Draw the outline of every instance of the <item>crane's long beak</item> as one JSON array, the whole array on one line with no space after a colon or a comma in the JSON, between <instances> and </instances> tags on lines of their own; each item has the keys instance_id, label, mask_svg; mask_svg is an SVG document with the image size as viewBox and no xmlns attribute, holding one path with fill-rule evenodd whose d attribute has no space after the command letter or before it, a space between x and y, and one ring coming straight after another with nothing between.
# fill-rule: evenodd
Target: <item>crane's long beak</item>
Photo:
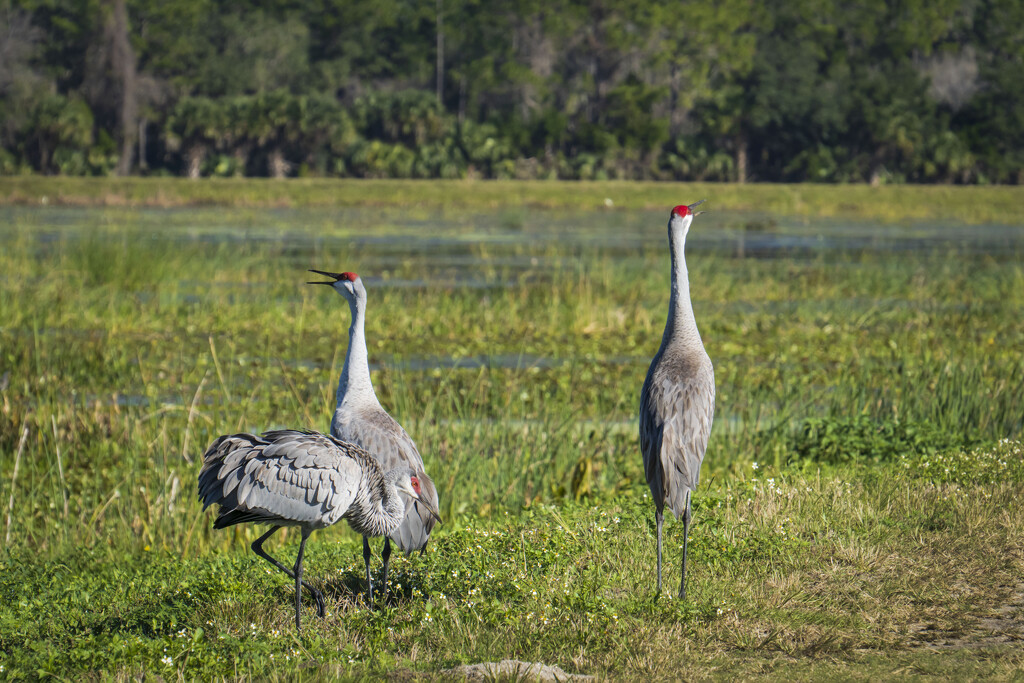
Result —
<instances>
[{"instance_id":1,"label":"crane's long beak","mask_svg":"<svg viewBox=\"0 0 1024 683\"><path fill-rule=\"evenodd\" d=\"M311 282L307 282L307 284L313 284L332 285L339 281L343 279L342 274L310 269L309 272L317 273L318 274L333 278L333 281L329 282L319 281Z\"/></svg>"},{"instance_id":2,"label":"crane's long beak","mask_svg":"<svg viewBox=\"0 0 1024 683\"><path fill-rule=\"evenodd\" d=\"M428 503L422 498L417 499L418 504L423 506L437 521L441 525L443 522L440 516L436 510Z\"/></svg>"},{"instance_id":3,"label":"crane's long beak","mask_svg":"<svg viewBox=\"0 0 1024 683\"><path fill-rule=\"evenodd\" d=\"M698 206L706 201L706 198L687 206L694 217L701 215L705 211L699 211L695 212L693 211L694 207Z\"/></svg>"}]
</instances>

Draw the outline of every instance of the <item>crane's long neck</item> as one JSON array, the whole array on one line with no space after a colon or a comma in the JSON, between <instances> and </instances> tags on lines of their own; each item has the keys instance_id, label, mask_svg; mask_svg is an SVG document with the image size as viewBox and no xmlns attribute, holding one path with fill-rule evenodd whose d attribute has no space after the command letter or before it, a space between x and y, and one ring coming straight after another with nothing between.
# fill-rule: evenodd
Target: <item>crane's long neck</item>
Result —
<instances>
[{"instance_id":1,"label":"crane's long neck","mask_svg":"<svg viewBox=\"0 0 1024 683\"><path fill-rule=\"evenodd\" d=\"M357 400L366 399L374 396L369 370L367 349L364 330L365 322L365 297L357 297L350 301L351 321L349 329L349 342L344 366L340 378L336 397L338 409L347 396L349 400Z\"/></svg>"},{"instance_id":2,"label":"crane's long neck","mask_svg":"<svg viewBox=\"0 0 1024 683\"><path fill-rule=\"evenodd\" d=\"M686 235L684 230L669 228L669 236L671 259L671 289L668 315L662 344L663 348L672 345L702 345L696 324L691 302L688 274L685 258L685 241Z\"/></svg>"},{"instance_id":3,"label":"crane's long neck","mask_svg":"<svg viewBox=\"0 0 1024 683\"><path fill-rule=\"evenodd\" d=\"M404 520L406 505L394 483L401 474L396 470L381 474L378 469L373 472L365 474L356 497L345 516L354 530L365 536L385 536L391 534Z\"/></svg>"}]
</instances>

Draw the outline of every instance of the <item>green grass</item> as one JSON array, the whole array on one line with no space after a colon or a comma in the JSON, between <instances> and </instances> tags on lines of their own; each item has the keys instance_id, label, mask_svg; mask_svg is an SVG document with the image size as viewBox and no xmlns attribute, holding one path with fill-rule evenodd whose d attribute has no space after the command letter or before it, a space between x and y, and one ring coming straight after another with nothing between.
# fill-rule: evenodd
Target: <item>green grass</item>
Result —
<instances>
[{"instance_id":1,"label":"green grass","mask_svg":"<svg viewBox=\"0 0 1024 683\"><path fill-rule=\"evenodd\" d=\"M766 215L824 217L843 216L885 221L931 220L1019 224L1024 213L1024 189L1007 186L923 186L895 185L876 188L860 185L689 183L514 181L445 181L294 179L285 181L262 179L206 179L199 182L176 178L49 178L34 176L0 178L0 204L64 204L78 206L153 206L162 207L208 205L248 207L354 206L493 210L524 207L584 210L615 209L656 209L664 211L681 202L691 202L697 197L709 197L708 210L748 211Z\"/></svg>"},{"instance_id":2,"label":"green grass","mask_svg":"<svg viewBox=\"0 0 1024 683\"><path fill-rule=\"evenodd\" d=\"M695 515L692 601L652 600L653 528L636 440L635 412L641 380L661 337L668 285L664 208L704 191L725 204L749 189L725 186L406 183L211 183L4 179L0 194L20 204L0 207L0 375L10 373L0 400L0 666L17 677L61 676L310 677L433 674L459 663L517 657L610 677L677 678L682 669L694 676L889 677L898 672L960 677L1008 677L1022 661L983 621L1011 603L1020 571L1022 468L1020 445L1024 407L1024 266L1018 204L990 202L983 187L948 200L1001 213L957 217L1007 222L1008 226L874 224L859 196L889 188L775 188L777 203L801 191L819 197L803 216L718 209L695 222L688 251L694 308L717 374L718 406ZM367 334L377 395L417 441L439 489L445 522L426 557L400 561L387 610L364 610L358 540L341 526L313 536L306 575L328 591L332 616L319 623L308 609L301 640L292 632L288 583L247 551L256 529L213 532L193 495L200 454L219 433L285 426L326 429L347 340L348 308L333 291L304 285L307 267L361 272L369 290ZM899 217L932 216L937 200L913 193L944 188L894 188ZM626 188L623 210L580 209L609 187ZM668 585L676 583L679 528L669 524ZM270 548L284 560L294 552L294 536ZM502 191L524 192L521 207ZM39 207L43 194L62 205Z\"/></svg>"},{"instance_id":3,"label":"green grass","mask_svg":"<svg viewBox=\"0 0 1024 683\"><path fill-rule=\"evenodd\" d=\"M71 549L48 562L21 548L0 565L0 591L7 606L0 614L1 662L10 677L62 676L77 670L125 677L143 672L200 679L264 676L370 677L405 672L435 673L458 664L511 658L559 663L564 669L617 677L676 680L682 670L699 677L771 675L817 679L829 671L888 676L903 668L938 676L1009 676L1024 660L983 622L1011 602L1024 560L1019 552L1024 516L1017 502L1024 479L1024 446L1008 441L991 451L959 454L966 474L931 480L929 463L911 459L897 467L852 467L828 472L760 469L696 498L688 601L671 598L677 580L681 524L667 526L667 596L652 599L654 546L650 505L641 493L617 497L598 505L535 506L522 513L450 524L424 557L397 560L386 607L371 613L361 602L364 586L359 541L325 533L309 547L307 572L329 597L329 615L321 622L307 604L303 636L294 635L290 582L251 553L202 553L153 549L127 557L101 547ZM979 486L970 472L993 461L999 476ZM278 556L291 557L295 538L276 546Z\"/></svg>"}]
</instances>

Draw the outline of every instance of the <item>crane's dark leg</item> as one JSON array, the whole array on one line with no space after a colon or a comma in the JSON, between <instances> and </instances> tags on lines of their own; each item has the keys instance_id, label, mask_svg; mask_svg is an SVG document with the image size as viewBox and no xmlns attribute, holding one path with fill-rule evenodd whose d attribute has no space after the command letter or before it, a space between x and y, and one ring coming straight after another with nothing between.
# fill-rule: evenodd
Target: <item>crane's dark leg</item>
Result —
<instances>
[{"instance_id":1,"label":"crane's dark leg","mask_svg":"<svg viewBox=\"0 0 1024 683\"><path fill-rule=\"evenodd\" d=\"M690 492L688 492L686 509L684 515L684 541L682 559L682 572L679 596L680 599L686 599L686 591L685 587L686 581L686 573L688 542L688 531L691 519Z\"/></svg>"},{"instance_id":2,"label":"crane's dark leg","mask_svg":"<svg viewBox=\"0 0 1024 683\"><path fill-rule=\"evenodd\" d=\"M663 511L657 508L655 513L657 532L657 584L656 595L660 595L662 584L662 539Z\"/></svg>"},{"instance_id":3,"label":"crane's dark leg","mask_svg":"<svg viewBox=\"0 0 1024 683\"><path fill-rule=\"evenodd\" d=\"M288 575L292 579L296 578L293 571L271 556L263 550L262 546L263 542L276 532L281 526L272 526L269 531L251 544L251 547L254 553L266 560ZM319 591L304 581L300 584L310 592L316 603L318 616L325 617L326 612L324 598Z\"/></svg>"},{"instance_id":4,"label":"crane's dark leg","mask_svg":"<svg viewBox=\"0 0 1024 683\"><path fill-rule=\"evenodd\" d=\"M385 537L385 542L382 554L383 562L383 575L381 581L381 590L387 593L387 585L389 565L389 561L392 551L389 537Z\"/></svg>"},{"instance_id":5,"label":"crane's dark leg","mask_svg":"<svg viewBox=\"0 0 1024 683\"><path fill-rule=\"evenodd\" d=\"M301 614L302 576L302 562L305 543L311 531L302 527L300 545L294 570L295 584L295 618L297 631L301 631L300 614Z\"/></svg>"},{"instance_id":6,"label":"crane's dark leg","mask_svg":"<svg viewBox=\"0 0 1024 683\"><path fill-rule=\"evenodd\" d=\"M372 579L370 569L370 565L371 551L367 537L363 535L363 554L365 565L366 575L368 587L367 598L367 603L370 608L373 609L373 590Z\"/></svg>"}]
</instances>

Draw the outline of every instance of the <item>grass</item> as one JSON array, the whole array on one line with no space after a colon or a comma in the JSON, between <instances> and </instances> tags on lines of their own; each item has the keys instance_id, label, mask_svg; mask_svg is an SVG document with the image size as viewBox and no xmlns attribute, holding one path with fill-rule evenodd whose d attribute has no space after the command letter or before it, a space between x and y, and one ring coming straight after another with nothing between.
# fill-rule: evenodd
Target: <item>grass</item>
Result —
<instances>
[{"instance_id":1,"label":"grass","mask_svg":"<svg viewBox=\"0 0 1024 683\"><path fill-rule=\"evenodd\" d=\"M862 185L687 183L656 183L632 181L583 182L531 181L446 181L295 179L286 181L262 179L208 179L198 182L177 178L51 178L32 176L0 178L0 204L60 204L76 206L145 206L166 207L207 205L241 207L399 207L418 209L490 210L525 207L592 211L600 208L663 210L694 197L713 197L712 210L745 211L770 216L846 217L885 221L957 220L962 222L1019 224L1024 212L1024 189L1006 186L927 186L895 185L876 188Z\"/></svg>"},{"instance_id":2,"label":"grass","mask_svg":"<svg viewBox=\"0 0 1024 683\"><path fill-rule=\"evenodd\" d=\"M1023 662L1019 652L982 622L1011 601L1024 564L1020 546L1024 515L1016 501L1024 481L1024 446L1006 441L990 451L958 454L966 470L931 478L932 466L917 458L883 468L855 466L829 472L759 469L697 497L688 601L652 597L654 547L650 506L641 494L622 495L599 505L535 506L525 512L452 524L423 557L397 561L387 606L373 613L362 604L362 563L358 540L318 538L308 551L309 573L329 597L329 615L321 622L306 608L303 636L295 636L289 583L252 554L146 551L126 558L97 548L77 548L47 562L18 549L0 566L0 589L7 604L0 626L6 658L0 658L10 677L62 676L76 670L128 677L145 672L187 678L310 676L355 678L437 672L458 664L509 658L560 663L565 669L618 677L675 680L683 669L697 676L785 675L789 678L818 678L830 672L890 675L902 670L939 676L1010 676ZM679 525L668 525L666 584L678 582ZM979 460L999 474L978 484L971 473ZM282 555L294 552L293 538L278 550Z\"/></svg>"},{"instance_id":3,"label":"grass","mask_svg":"<svg viewBox=\"0 0 1024 683\"><path fill-rule=\"evenodd\" d=\"M716 370L718 409L696 505L691 601L653 600L653 525L636 444L635 409L642 377L660 339L668 290L663 211L641 208L681 186L636 185L623 211L578 209L610 185L523 184L523 207L486 182L476 195L457 183L203 183L4 179L0 193L23 204L0 207L0 385L0 564L0 673L14 677L177 675L187 678L432 676L455 664L515 657L608 677L655 678L779 675L801 678L891 676L898 672L960 677L1010 677L1022 660L990 625L1020 590L1022 459L1019 442L1024 412L1023 242L1019 220L1005 213L1009 226L893 225L822 216L870 188L776 188L778 194L820 192L820 206L804 215L758 215L721 208L694 225L688 253L695 311ZM214 533L193 496L200 453L217 434L282 426L326 429L344 353L348 308L332 291L303 285L308 267L361 272L369 290L367 333L377 395L416 439L441 492L444 524L425 557L399 561L387 609L363 609L359 542L343 527L318 533L309 547L307 576L326 588L333 615L319 623L308 610L301 639L292 632L288 584L247 551L256 529ZM902 216L929 215L936 203L893 187ZM677 581L678 526L669 524L668 586ZM986 204L984 188L954 196L965 207ZM269 547L283 559L295 552L294 534ZM33 197L46 195L62 205L40 207ZM739 189L715 186L715 201Z\"/></svg>"}]
</instances>

